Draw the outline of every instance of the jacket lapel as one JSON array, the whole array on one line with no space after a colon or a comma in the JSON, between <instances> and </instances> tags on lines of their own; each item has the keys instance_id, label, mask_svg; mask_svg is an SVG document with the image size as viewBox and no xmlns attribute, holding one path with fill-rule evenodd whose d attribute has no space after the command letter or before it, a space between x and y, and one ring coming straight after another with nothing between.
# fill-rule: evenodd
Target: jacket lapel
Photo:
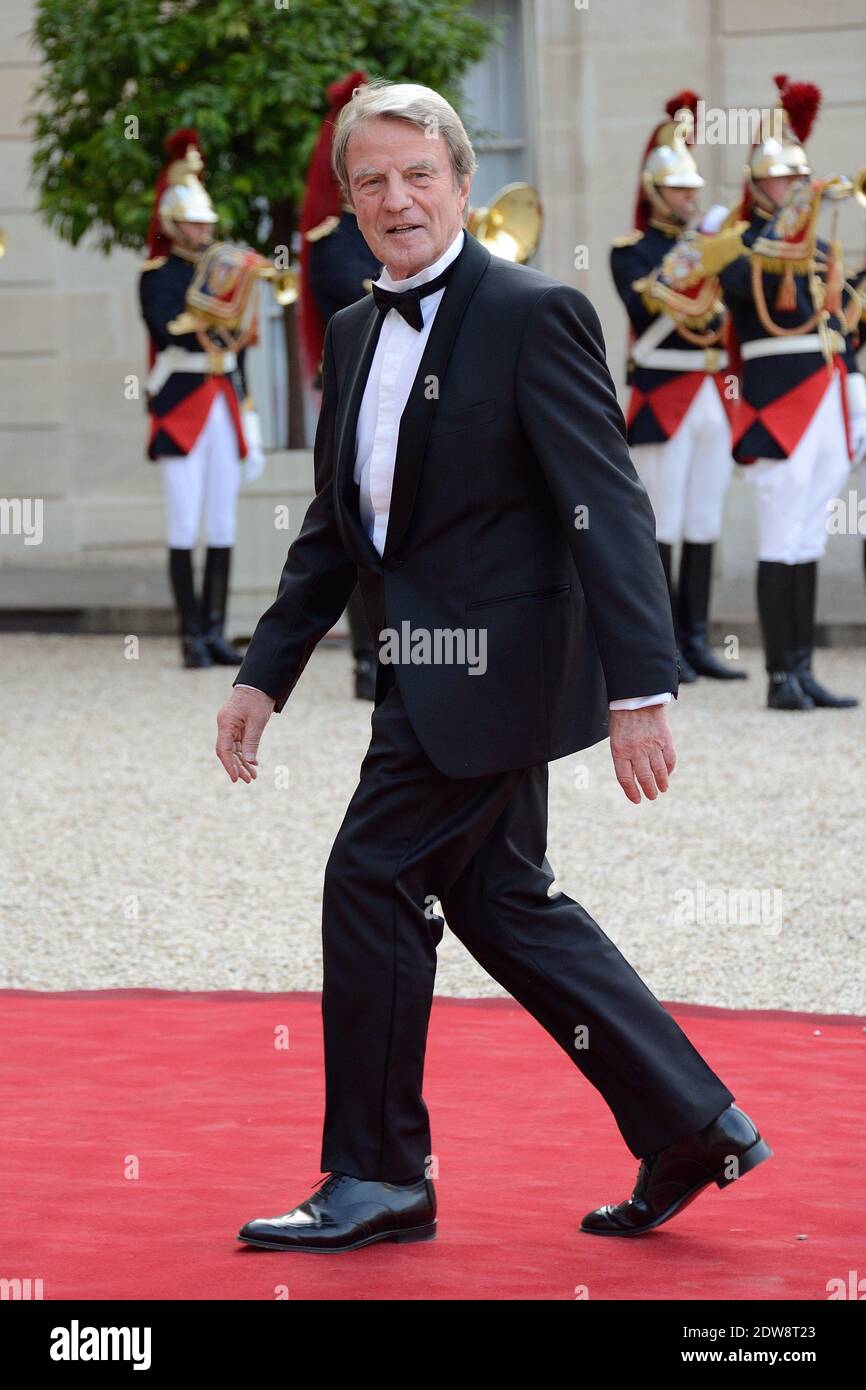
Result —
<instances>
[{"instance_id":1,"label":"jacket lapel","mask_svg":"<svg viewBox=\"0 0 866 1390\"><path fill-rule=\"evenodd\" d=\"M354 363L338 408L336 425L335 508L336 518L348 551L359 564L374 570L382 569L381 557L366 532L359 512L359 489L353 478L358 417L364 390L380 333L383 319L370 295L370 311L361 329L354 355Z\"/></svg>"},{"instance_id":2,"label":"jacket lapel","mask_svg":"<svg viewBox=\"0 0 866 1390\"><path fill-rule=\"evenodd\" d=\"M490 260L490 253L464 228L464 246L457 257L436 315L400 421L386 541L382 558L366 534L357 511L358 488L353 479L358 414L383 319L371 298L371 310L361 329L355 354L356 365L343 395L344 406L338 412L335 505L345 540L357 560L368 568L381 569L383 559L393 554L406 533L413 509L437 397L428 397L424 388L432 377L442 389L454 341L471 296Z\"/></svg>"}]
</instances>

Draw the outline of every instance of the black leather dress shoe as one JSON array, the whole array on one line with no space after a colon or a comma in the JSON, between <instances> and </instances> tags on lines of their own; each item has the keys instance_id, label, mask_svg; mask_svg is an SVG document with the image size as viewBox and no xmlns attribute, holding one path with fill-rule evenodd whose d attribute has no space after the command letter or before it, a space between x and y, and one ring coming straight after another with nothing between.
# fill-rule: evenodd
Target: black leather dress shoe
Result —
<instances>
[{"instance_id":1,"label":"black leather dress shoe","mask_svg":"<svg viewBox=\"0 0 866 1390\"><path fill-rule=\"evenodd\" d=\"M745 670L718 659L706 640L699 632L683 640L682 654L688 664L697 675L719 680L738 680L747 678L748 674Z\"/></svg>"},{"instance_id":2,"label":"black leather dress shoe","mask_svg":"<svg viewBox=\"0 0 866 1390\"><path fill-rule=\"evenodd\" d=\"M772 1151L748 1116L737 1105L731 1105L701 1131L641 1160L636 1186L630 1198L616 1205L607 1205L586 1214L579 1229L591 1235L634 1236L662 1225L695 1199L712 1182L724 1188L771 1156Z\"/></svg>"},{"instance_id":3,"label":"black leather dress shoe","mask_svg":"<svg viewBox=\"0 0 866 1390\"><path fill-rule=\"evenodd\" d=\"M800 684L798 677L792 672L785 670L769 672L767 707L771 709L795 711L802 710L814 710L815 702Z\"/></svg>"},{"instance_id":4,"label":"black leather dress shoe","mask_svg":"<svg viewBox=\"0 0 866 1390\"><path fill-rule=\"evenodd\" d=\"M237 1238L250 1244L271 1249L334 1253L356 1249L381 1239L401 1243L430 1240L436 1237L436 1198L433 1182L422 1177L417 1182L402 1184L360 1179L335 1172L328 1176L307 1200L283 1216L253 1219L242 1227Z\"/></svg>"},{"instance_id":5,"label":"black leather dress shoe","mask_svg":"<svg viewBox=\"0 0 866 1390\"><path fill-rule=\"evenodd\" d=\"M793 671L800 686L807 697L811 698L815 706L821 708L852 708L860 705L856 696L838 696L831 692L817 680L813 673L811 665L811 651L805 650L794 653Z\"/></svg>"},{"instance_id":6,"label":"black leather dress shoe","mask_svg":"<svg viewBox=\"0 0 866 1390\"><path fill-rule=\"evenodd\" d=\"M243 657L225 637L222 628L215 624L207 633L205 639L209 651L214 664L221 665L239 666L243 662Z\"/></svg>"},{"instance_id":7,"label":"black leather dress shoe","mask_svg":"<svg viewBox=\"0 0 866 1390\"><path fill-rule=\"evenodd\" d=\"M187 668L206 668L213 665L213 660L205 638L199 634L187 634L182 637L181 646L183 665Z\"/></svg>"}]
</instances>

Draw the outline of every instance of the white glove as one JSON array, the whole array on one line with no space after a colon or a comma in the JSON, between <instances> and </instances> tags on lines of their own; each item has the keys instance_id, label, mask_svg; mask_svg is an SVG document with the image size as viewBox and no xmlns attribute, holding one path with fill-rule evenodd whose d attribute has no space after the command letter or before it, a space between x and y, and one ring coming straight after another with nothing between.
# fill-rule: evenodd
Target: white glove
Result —
<instances>
[{"instance_id":1,"label":"white glove","mask_svg":"<svg viewBox=\"0 0 866 1390\"><path fill-rule=\"evenodd\" d=\"M261 431L259 415L256 409L244 406L242 413L243 430L249 451L243 461L243 485L248 485L255 481L264 471L266 464L266 459L261 446Z\"/></svg>"},{"instance_id":2,"label":"white glove","mask_svg":"<svg viewBox=\"0 0 866 1390\"><path fill-rule=\"evenodd\" d=\"M858 468L866 463L866 411L849 417L852 451L852 468Z\"/></svg>"},{"instance_id":3,"label":"white glove","mask_svg":"<svg viewBox=\"0 0 866 1390\"><path fill-rule=\"evenodd\" d=\"M847 403L852 449L852 469L866 462L866 380L861 372L856 371L848 374L846 380Z\"/></svg>"},{"instance_id":4,"label":"white glove","mask_svg":"<svg viewBox=\"0 0 866 1390\"><path fill-rule=\"evenodd\" d=\"M728 215L730 209L724 204L714 204L703 216L698 226L700 232L706 234L714 234L718 232L722 224Z\"/></svg>"}]
</instances>

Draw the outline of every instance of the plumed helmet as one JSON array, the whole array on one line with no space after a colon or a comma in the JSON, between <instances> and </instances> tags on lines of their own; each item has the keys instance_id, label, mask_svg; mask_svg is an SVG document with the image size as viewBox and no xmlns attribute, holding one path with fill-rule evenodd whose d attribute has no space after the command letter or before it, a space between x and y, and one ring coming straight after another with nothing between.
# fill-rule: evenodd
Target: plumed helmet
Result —
<instances>
[{"instance_id":1,"label":"plumed helmet","mask_svg":"<svg viewBox=\"0 0 866 1390\"><path fill-rule=\"evenodd\" d=\"M821 90L813 84L802 82L792 83L786 74L776 74L774 79L779 95L773 115L773 128L769 134L753 145L745 171L744 207L753 202L762 212L775 213L775 205L767 200L755 183L757 179L795 175L808 177L812 172L804 146L813 126L821 102Z\"/></svg>"},{"instance_id":2,"label":"plumed helmet","mask_svg":"<svg viewBox=\"0 0 866 1390\"><path fill-rule=\"evenodd\" d=\"M192 128L182 128L171 133L163 144L169 158L160 173L155 187L153 209L148 242L150 256L165 254L179 238L177 223L183 221L215 224L219 219L200 177L204 164L204 157L197 131Z\"/></svg>"},{"instance_id":3,"label":"plumed helmet","mask_svg":"<svg viewBox=\"0 0 866 1390\"><path fill-rule=\"evenodd\" d=\"M653 211L669 218L672 212L657 191L663 187L700 189L705 184L689 147L694 135L694 123L698 99L695 93L687 89L674 96L666 105L667 118L654 128L643 154L639 188L636 202L635 227L645 230Z\"/></svg>"}]
</instances>

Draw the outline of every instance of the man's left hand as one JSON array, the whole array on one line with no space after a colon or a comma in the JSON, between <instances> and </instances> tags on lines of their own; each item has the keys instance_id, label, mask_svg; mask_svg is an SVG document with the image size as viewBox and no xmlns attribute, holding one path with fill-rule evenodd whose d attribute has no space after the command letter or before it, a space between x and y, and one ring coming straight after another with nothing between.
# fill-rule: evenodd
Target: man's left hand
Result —
<instances>
[{"instance_id":1,"label":"man's left hand","mask_svg":"<svg viewBox=\"0 0 866 1390\"><path fill-rule=\"evenodd\" d=\"M641 800L641 788L648 799L654 800L659 793L668 790L669 778L676 766L676 754L663 703L635 709L610 710L609 720L611 753L618 781L628 799L637 805Z\"/></svg>"}]
</instances>

